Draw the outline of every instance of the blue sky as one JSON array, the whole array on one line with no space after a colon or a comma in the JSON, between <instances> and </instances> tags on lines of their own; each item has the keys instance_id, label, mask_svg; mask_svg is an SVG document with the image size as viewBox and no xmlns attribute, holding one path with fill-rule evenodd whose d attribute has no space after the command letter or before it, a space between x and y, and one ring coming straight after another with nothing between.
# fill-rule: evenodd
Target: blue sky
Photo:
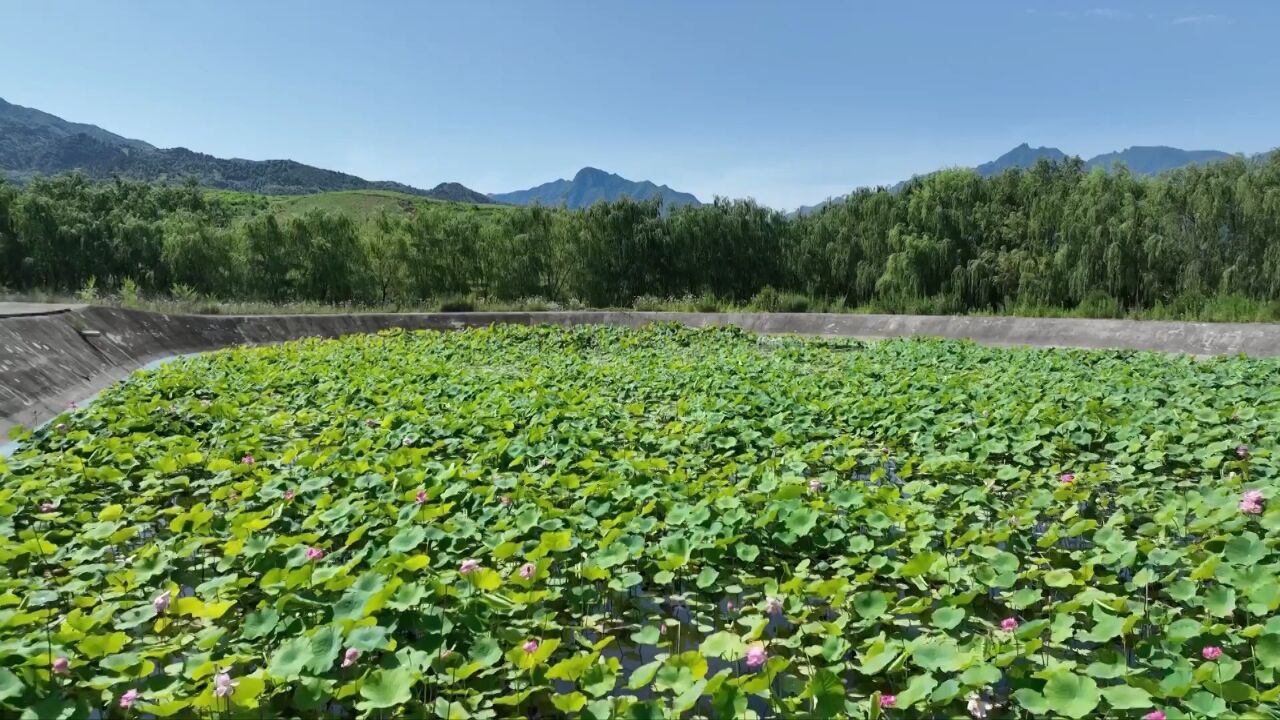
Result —
<instances>
[{"instance_id":1,"label":"blue sky","mask_svg":"<svg viewBox=\"0 0 1280 720\"><path fill-rule=\"evenodd\" d=\"M0 13L0 97L167 147L180 145L212 154L260 159L285 157L374 179L394 179L423 187L454 180L485 192L508 191L567 176L586 164L710 197L752 197L781 209L811 203L863 184L889 183L940 167L983 163L1023 141L1087 156L1141 143L1252 153L1280 146L1280 3L1275 0L948 0L759 2L739 0L376 2L325 1L113 2L8 2Z\"/></svg>"}]
</instances>

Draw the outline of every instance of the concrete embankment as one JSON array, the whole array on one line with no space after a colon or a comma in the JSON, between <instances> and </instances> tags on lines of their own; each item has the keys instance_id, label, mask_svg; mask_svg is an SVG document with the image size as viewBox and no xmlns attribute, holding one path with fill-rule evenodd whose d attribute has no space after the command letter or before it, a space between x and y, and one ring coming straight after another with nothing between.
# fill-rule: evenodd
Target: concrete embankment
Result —
<instances>
[{"instance_id":1,"label":"concrete embankment","mask_svg":"<svg viewBox=\"0 0 1280 720\"><path fill-rule=\"evenodd\" d=\"M115 308L80 306L0 305L0 434L17 424L32 428L63 411L69 403L86 398L148 363L167 357L243 344L262 344L313 336L331 337L393 328L450 330L498 323L571 325L596 324L630 326L673 321L696 327L731 324L756 332L872 338L924 336L971 340L985 345L1102 348L1121 348L1201 355L1245 353L1254 356L1280 356L1280 325L974 317L806 314L601 312L362 314L251 316L204 316L168 315Z\"/></svg>"}]
</instances>

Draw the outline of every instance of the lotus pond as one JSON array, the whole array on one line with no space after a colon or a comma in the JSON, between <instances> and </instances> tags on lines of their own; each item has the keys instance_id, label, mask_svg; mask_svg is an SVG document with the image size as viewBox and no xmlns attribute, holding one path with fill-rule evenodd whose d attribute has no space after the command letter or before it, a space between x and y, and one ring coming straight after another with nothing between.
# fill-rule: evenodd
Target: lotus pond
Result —
<instances>
[{"instance_id":1,"label":"lotus pond","mask_svg":"<svg viewBox=\"0 0 1280 720\"><path fill-rule=\"evenodd\" d=\"M1280 361L1233 358L1198 360L1143 353L992 349L945 341L867 342L758 337L743 332L654 326L645 329L500 327L449 333L393 333L208 353L143 372L26 436L0 472L0 714L36 717L620 717L1083 718L1279 717L1280 617L1276 435L1280 413Z\"/></svg>"}]
</instances>

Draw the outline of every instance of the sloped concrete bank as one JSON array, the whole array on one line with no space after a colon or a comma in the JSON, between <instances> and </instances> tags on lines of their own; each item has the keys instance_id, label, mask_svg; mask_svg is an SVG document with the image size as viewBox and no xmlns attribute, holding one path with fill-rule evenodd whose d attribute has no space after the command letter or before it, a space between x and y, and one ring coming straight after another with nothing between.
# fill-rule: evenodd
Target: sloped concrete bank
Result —
<instances>
[{"instance_id":1,"label":"sloped concrete bank","mask_svg":"<svg viewBox=\"0 0 1280 720\"><path fill-rule=\"evenodd\" d=\"M1255 356L1280 356L1280 325L1155 322L1140 321L877 315L599 312L370 314L264 316L181 316L90 306L26 306L0 312L0 434L17 424L32 428L61 412L71 403L89 396L148 363L167 357L243 344L262 344L313 336L331 337L393 328L449 330L497 323L574 325L595 324L630 326L672 321L696 327L731 324L756 332L876 338L919 336L970 339L985 345L1122 348L1202 355L1242 353Z\"/></svg>"}]
</instances>

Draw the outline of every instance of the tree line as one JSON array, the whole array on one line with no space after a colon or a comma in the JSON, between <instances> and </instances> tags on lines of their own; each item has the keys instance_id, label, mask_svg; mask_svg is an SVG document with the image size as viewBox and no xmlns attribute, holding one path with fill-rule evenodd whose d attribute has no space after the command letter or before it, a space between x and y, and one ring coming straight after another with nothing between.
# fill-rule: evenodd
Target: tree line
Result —
<instances>
[{"instance_id":1,"label":"tree line","mask_svg":"<svg viewBox=\"0 0 1280 720\"><path fill-rule=\"evenodd\" d=\"M22 187L0 183L0 284L11 290L76 291L91 283L105 291L126 287L148 294L187 293L215 299L411 305L429 298L470 297L510 300L527 298L600 307L628 306L645 299L698 296L778 310L778 298L788 296L902 312L999 311L1013 307L1134 309L1160 306L1193 308L1209 297L1233 296L1265 304L1280 300L1280 152L1259 160L1235 159L1182 169L1151 179L1123 169L1087 171L1078 158L984 178L969 170L946 170L913 180L897 190L863 189L805 216L791 217L748 200L718 200L700 207L663 208L657 201L622 200L573 211L535 206L483 212L461 205L433 204L364 221L328 211L285 217L219 200L192 184L178 186L117 180L97 182L75 175L34 180Z\"/></svg>"}]
</instances>

